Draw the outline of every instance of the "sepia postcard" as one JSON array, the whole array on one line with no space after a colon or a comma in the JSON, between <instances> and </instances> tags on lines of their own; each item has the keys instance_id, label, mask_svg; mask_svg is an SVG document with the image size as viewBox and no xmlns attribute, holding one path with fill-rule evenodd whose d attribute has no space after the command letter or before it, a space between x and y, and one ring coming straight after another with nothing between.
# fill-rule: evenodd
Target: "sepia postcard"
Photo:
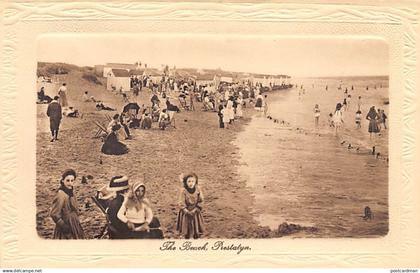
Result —
<instances>
[{"instance_id":1,"label":"sepia postcard","mask_svg":"<svg viewBox=\"0 0 420 273\"><path fill-rule=\"evenodd\" d=\"M418 86L419 64L417 57L420 7L413 2L323 2L270 3L228 2L6 2L2 4L2 126L1 267L388 267L407 268L419 266L420 215L419 190L416 173L419 166Z\"/></svg>"}]
</instances>

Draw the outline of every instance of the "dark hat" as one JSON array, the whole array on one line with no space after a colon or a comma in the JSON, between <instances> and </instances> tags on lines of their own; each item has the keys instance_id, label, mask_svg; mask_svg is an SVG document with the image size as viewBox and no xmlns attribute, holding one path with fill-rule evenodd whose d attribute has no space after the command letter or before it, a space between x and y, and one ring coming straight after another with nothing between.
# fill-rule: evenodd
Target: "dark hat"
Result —
<instances>
[{"instance_id":1,"label":"dark hat","mask_svg":"<svg viewBox=\"0 0 420 273\"><path fill-rule=\"evenodd\" d=\"M116 176L112 178L108 187L107 188L108 191L120 191L124 190L129 189L128 178L127 176Z\"/></svg>"},{"instance_id":2,"label":"dark hat","mask_svg":"<svg viewBox=\"0 0 420 273\"><path fill-rule=\"evenodd\" d=\"M67 177L69 175L75 176L73 177L76 178L76 174L75 170L71 169L67 169L63 172L62 176L62 180L64 180L66 176Z\"/></svg>"},{"instance_id":3,"label":"dark hat","mask_svg":"<svg viewBox=\"0 0 420 273\"><path fill-rule=\"evenodd\" d=\"M113 125L111 129L113 131L118 131L121 127L121 125L117 124L115 125Z\"/></svg>"}]
</instances>

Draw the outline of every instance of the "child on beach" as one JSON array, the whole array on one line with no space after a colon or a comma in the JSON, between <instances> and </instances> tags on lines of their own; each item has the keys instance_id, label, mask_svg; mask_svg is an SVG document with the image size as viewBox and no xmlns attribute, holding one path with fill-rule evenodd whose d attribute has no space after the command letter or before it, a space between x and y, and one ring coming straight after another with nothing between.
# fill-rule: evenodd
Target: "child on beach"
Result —
<instances>
[{"instance_id":1,"label":"child on beach","mask_svg":"<svg viewBox=\"0 0 420 273\"><path fill-rule=\"evenodd\" d=\"M380 113L381 120L383 124L385 130L386 128L387 130L386 121L387 118L386 113L385 115L383 108Z\"/></svg>"},{"instance_id":2,"label":"child on beach","mask_svg":"<svg viewBox=\"0 0 420 273\"><path fill-rule=\"evenodd\" d=\"M183 188L181 190L179 202L180 208L178 215L177 222L177 231L184 235L186 240L192 238L197 239L203 234L204 230L204 221L201 212L202 209L200 205L203 203L203 195L201 190L198 185L198 177L194 172L185 176L181 174L180 179L183 184Z\"/></svg>"},{"instance_id":3,"label":"child on beach","mask_svg":"<svg viewBox=\"0 0 420 273\"><path fill-rule=\"evenodd\" d=\"M219 128L224 128L223 113L223 105L219 105L218 113L219 121Z\"/></svg>"},{"instance_id":4,"label":"child on beach","mask_svg":"<svg viewBox=\"0 0 420 273\"><path fill-rule=\"evenodd\" d=\"M74 194L73 189L73 185L76 177L76 173L73 169L69 169L63 172L60 182L60 187L57 192L56 196L54 200L51 208L50 215L55 223L56 225L53 237L55 239L84 239L85 237L83 229L78 218L79 214L79 210L77 200Z\"/></svg>"},{"instance_id":5,"label":"child on beach","mask_svg":"<svg viewBox=\"0 0 420 273\"><path fill-rule=\"evenodd\" d=\"M357 130L358 129L362 128L361 127L361 121L362 115L361 115L362 113L359 109L356 113L355 120Z\"/></svg>"},{"instance_id":6,"label":"child on beach","mask_svg":"<svg viewBox=\"0 0 420 273\"><path fill-rule=\"evenodd\" d=\"M329 113L328 119L328 123L329 127L334 127L333 120L332 121L333 115L332 113Z\"/></svg>"},{"instance_id":7,"label":"child on beach","mask_svg":"<svg viewBox=\"0 0 420 273\"><path fill-rule=\"evenodd\" d=\"M343 120L342 107L341 103L339 103L336 105L336 109L333 115L333 116L332 120L335 128L335 135L337 135L339 130L340 130L344 121Z\"/></svg>"},{"instance_id":8,"label":"child on beach","mask_svg":"<svg viewBox=\"0 0 420 273\"><path fill-rule=\"evenodd\" d=\"M221 111L222 116L222 120L224 124L224 128L228 129L229 124L230 120L226 106L223 107L222 105L221 106L224 108Z\"/></svg>"},{"instance_id":9,"label":"child on beach","mask_svg":"<svg viewBox=\"0 0 420 273\"><path fill-rule=\"evenodd\" d=\"M318 127L319 122L320 112L319 105L317 104L315 104L314 110L315 126L316 127Z\"/></svg>"}]
</instances>

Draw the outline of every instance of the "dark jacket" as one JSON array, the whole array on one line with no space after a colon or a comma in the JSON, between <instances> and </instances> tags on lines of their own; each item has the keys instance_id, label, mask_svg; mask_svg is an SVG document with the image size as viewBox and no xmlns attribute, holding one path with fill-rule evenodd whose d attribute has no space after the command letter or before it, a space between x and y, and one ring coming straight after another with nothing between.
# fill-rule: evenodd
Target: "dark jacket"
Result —
<instances>
[{"instance_id":1,"label":"dark jacket","mask_svg":"<svg viewBox=\"0 0 420 273\"><path fill-rule=\"evenodd\" d=\"M126 239L129 233L128 225L119 220L117 216L118 212L120 209L124 200L124 197L120 194L118 194L117 197L112 200L109 205L107 212L109 221L110 221L110 231L109 229L111 239Z\"/></svg>"},{"instance_id":2,"label":"dark jacket","mask_svg":"<svg viewBox=\"0 0 420 273\"><path fill-rule=\"evenodd\" d=\"M47 111L47 116L51 119L57 120L61 120L62 116L62 108L60 104L56 101L52 101L48 106Z\"/></svg>"}]
</instances>

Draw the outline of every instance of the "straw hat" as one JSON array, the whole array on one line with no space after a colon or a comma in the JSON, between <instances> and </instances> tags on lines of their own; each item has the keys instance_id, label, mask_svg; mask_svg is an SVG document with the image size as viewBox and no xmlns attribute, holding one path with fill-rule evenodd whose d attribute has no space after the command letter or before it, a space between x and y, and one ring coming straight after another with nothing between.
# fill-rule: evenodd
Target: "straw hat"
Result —
<instances>
[{"instance_id":1,"label":"straw hat","mask_svg":"<svg viewBox=\"0 0 420 273\"><path fill-rule=\"evenodd\" d=\"M107 188L108 191L116 191L116 192L124 190L129 189L128 178L127 176L116 176L112 178L108 187Z\"/></svg>"}]
</instances>

